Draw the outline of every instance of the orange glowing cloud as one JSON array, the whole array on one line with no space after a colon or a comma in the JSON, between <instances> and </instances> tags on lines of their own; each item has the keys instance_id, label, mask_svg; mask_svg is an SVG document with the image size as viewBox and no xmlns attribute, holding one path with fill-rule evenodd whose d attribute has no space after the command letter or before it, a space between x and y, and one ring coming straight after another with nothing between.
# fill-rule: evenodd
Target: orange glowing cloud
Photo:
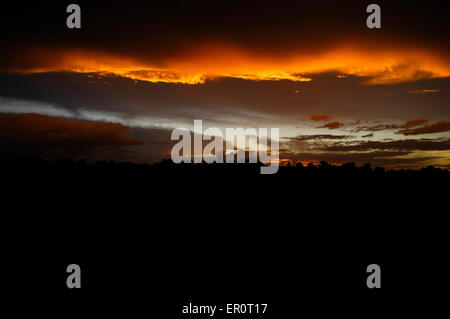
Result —
<instances>
[{"instance_id":1,"label":"orange glowing cloud","mask_svg":"<svg viewBox=\"0 0 450 319\"><path fill-rule=\"evenodd\" d=\"M83 73L97 73L101 75L114 75L142 81L190 84L198 84L224 77L238 78L257 81L264 80L276 81L280 80L301 81L310 81L313 74L330 71L367 78L365 84L390 84L423 79L450 77L450 62L443 55L413 48L381 49L363 49L350 46L344 46L311 54L289 52L282 55L271 55L241 49L227 45L211 45L199 47L170 57L165 57L156 63L145 59L119 56L110 53L91 51L42 51L34 57L32 67L15 67L7 71L29 73L65 71Z\"/></svg>"},{"instance_id":2,"label":"orange glowing cloud","mask_svg":"<svg viewBox=\"0 0 450 319\"><path fill-rule=\"evenodd\" d=\"M420 90L415 90L409 91L409 94L418 94L422 95L429 94L439 93L441 91L437 89L418 89Z\"/></svg>"}]
</instances>

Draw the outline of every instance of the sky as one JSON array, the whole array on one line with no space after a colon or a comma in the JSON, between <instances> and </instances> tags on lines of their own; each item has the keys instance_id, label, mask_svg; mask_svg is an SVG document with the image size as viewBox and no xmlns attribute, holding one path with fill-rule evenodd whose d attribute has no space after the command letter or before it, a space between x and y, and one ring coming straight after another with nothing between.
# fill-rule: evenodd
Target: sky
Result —
<instances>
[{"instance_id":1,"label":"sky","mask_svg":"<svg viewBox=\"0 0 450 319\"><path fill-rule=\"evenodd\" d=\"M195 119L203 120L204 126L229 127L280 127L280 157L305 163L323 160L333 163L353 162L395 168L417 168L428 165L450 168L450 45L448 39L450 28L448 1L375 1L381 8L381 29L368 29L366 8L372 1L129 1L125 2L78 1L82 15L81 29L67 29L66 22L68 1L11 4L2 8L0 26L0 148L2 157L35 156L50 158L66 157L151 163L169 157L171 148L170 133L176 127L191 128Z\"/></svg>"}]
</instances>

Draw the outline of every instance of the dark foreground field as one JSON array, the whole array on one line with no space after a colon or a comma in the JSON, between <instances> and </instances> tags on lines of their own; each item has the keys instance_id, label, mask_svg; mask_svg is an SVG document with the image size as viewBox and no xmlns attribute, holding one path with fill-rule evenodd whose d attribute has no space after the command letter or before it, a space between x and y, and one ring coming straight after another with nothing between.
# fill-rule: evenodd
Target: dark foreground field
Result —
<instances>
[{"instance_id":1,"label":"dark foreground field","mask_svg":"<svg viewBox=\"0 0 450 319\"><path fill-rule=\"evenodd\" d=\"M92 316L133 318L144 313L153 318L205 318L209 316L188 316L181 313L182 306L190 303L223 306L229 303L269 303L265 315L215 315L220 318L289 318L312 314L316 317L335 315L361 318L388 315L422 314L430 317L446 299L440 289L446 287L448 267L448 227L447 223L449 172L431 167L417 171L391 171L351 165L336 167L323 163L318 167L282 167L276 175L260 175L258 165L173 165L166 161L153 166L124 163L102 162L90 165L69 160L50 162L38 160L18 160L1 162L3 239L3 287L9 292L7 305L22 315L46 313L51 318ZM82 289L69 290L66 286L66 266L74 262L82 268ZM381 266L382 289L368 289L366 267L373 262Z\"/></svg>"}]
</instances>

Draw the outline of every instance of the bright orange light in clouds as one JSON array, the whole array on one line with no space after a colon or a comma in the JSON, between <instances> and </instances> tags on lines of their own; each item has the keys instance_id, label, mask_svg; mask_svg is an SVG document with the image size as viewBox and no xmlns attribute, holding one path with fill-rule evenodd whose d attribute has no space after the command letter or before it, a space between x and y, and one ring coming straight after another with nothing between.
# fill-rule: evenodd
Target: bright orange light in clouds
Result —
<instances>
[{"instance_id":1,"label":"bright orange light in clouds","mask_svg":"<svg viewBox=\"0 0 450 319\"><path fill-rule=\"evenodd\" d=\"M280 56L261 55L256 52L243 51L231 46L205 46L181 55L163 59L157 65L147 61L100 52L88 51L44 51L34 56L33 68L14 68L8 71L24 73L57 72L62 71L85 73L98 73L102 75L114 75L142 81L190 84L199 84L223 77L240 78L250 80L272 80L311 81L304 74L310 75L323 72L332 71L362 77L369 77L365 84L391 84L422 79L450 77L450 61L442 55L421 50L408 48L398 49L363 50L348 46L313 54L299 54L291 53Z\"/></svg>"}]
</instances>

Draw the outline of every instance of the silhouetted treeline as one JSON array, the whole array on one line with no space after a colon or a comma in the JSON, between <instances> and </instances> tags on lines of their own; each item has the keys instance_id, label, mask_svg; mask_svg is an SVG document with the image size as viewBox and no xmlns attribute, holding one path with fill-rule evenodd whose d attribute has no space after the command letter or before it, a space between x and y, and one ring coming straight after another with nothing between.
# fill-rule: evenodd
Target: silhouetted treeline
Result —
<instances>
[{"instance_id":1,"label":"silhouetted treeline","mask_svg":"<svg viewBox=\"0 0 450 319\"><path fill-rule=\"evenodd\" d=\"M175 164L168 158L154 165L107 161L100 161L90 164L83 160L64 159L53 161L37 159L18 159L0 161L0 169L4 187L18 194L26 192L49 193L64 193L83 194L141 192L155 191L160 192L174 188L187 188L204 187L212 189L219 187L244 191L248 189L266 186L281 193L281 189L303 189L309 186L324 190L337 190L341 188L354 189L368 187L372 189L390 187L394 184L403 184L397 189L416 187L427 190L443 183L447 186L450 179L450 171L430 166L417 170L396 170L379 167L372 168L369 163L358 167L354 162L341 165L333 165L323 161L316 165L312 164L305 166L301 164L282 166L275 175L260 175L261 164L206 164Z\"/></svg>"},{"instance_id":2,"label":"silhouetted treeline","mask_svg":"<svg viewBox=\"0 0 450 319\"><path fill-rule=\"evenodd\" d=\"M258 163L254 164L248 163L239 164L235 163L212 164L204 163L187 163L175 164L170 159L166 159L154 164L141 164L129 162L99 161L92 163L88 163L84 160L63 159L51 161L34 158L21 158L23 159L5 160L0 160L0 170L7 174L13 172L41 173L45 171L55 173L80 173L82 172L95 174L104 172L121 174L126 173L134 174L136 173L145 174L150 172L154 174L164 173L169 174L173 171L178 174L182 171L187 173L195 171L195 173L204 172L221 174L221 172L232 173L259 173L259 168L264 164ZM309 163L307 166L300 163L293 165L289 163L280 166L277 174L348 174L366 176L370 175L385 176L423 176L427 175L440 176L450 176L449 170L433 166L429 166L418 169L386 169L382 167L374 167L369 163L359 166L352 162L339 165L331 164L325 161L317 163Z\"/></svg>"}]
</instances>

